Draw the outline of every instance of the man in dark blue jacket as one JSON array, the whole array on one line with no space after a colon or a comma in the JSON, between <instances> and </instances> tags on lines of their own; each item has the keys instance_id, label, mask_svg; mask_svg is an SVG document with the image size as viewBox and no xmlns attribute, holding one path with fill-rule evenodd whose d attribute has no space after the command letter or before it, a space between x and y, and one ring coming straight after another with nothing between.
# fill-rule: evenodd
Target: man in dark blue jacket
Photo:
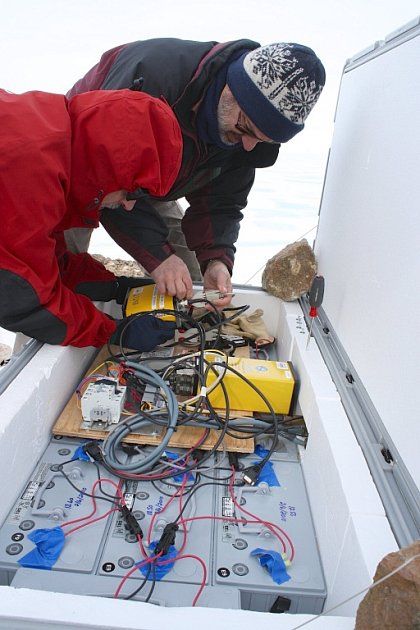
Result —
<instances>
[{"instance_id":1,"label":"man in dark blue jacket","mask_svg":"<svg viewBox=\"0 0 420 630\"><path fill-rule=\"evenodd\" d=\"M192 281L200 276L193 266L192 251L196 255L206 290L215 289L228 294L231 289L230 279L242 212L254 180L255 168L270 167L276 160L280 144L289 140L304 127L304 122L318 99L325 81L325 72L321 62L310 48L297 44L280 43L263 46L247 39L225 43L188 41L175 39L155 39L122 45L105 53L99 62L69 91L68 96L91 90L128 88L144 91L154 96L163 96L171 106L181 126L184 144L182 166L176 182L162 203L138 190L136 206L132 212L103 209L101 221L107 231L132 257L143 265L156 282L159 290L181 298L191 293ZM167 222L178 222L171 215L176 200L185 197L189 205L181 222L182 231L173 231L168 237ZM227 297L216 302L221 307L227 305L231 298ZM183 252L183 234L186 241L188 259Z\"/></svg>"}]
</instances>

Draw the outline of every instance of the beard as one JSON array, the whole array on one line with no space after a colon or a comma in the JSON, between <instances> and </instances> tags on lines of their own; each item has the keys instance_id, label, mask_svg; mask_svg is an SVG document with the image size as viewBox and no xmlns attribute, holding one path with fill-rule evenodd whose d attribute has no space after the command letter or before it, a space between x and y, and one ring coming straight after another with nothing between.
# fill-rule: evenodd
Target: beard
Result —
<instances>
[{"instance_id":1,"label":"beard","mask_svg":"<svg viewBox=\"0 0 420 630\"><path fill-rule=\"evenodd\" d=\"M232 133L234 133L232 129L232 109L236 106L237 108L237 103L230 90L224 90L220 97L217 109L217 115L219 134L221 140L225 145L233 147L239 144L239 140L232 141Z\"/></svg>"}]
</instances>

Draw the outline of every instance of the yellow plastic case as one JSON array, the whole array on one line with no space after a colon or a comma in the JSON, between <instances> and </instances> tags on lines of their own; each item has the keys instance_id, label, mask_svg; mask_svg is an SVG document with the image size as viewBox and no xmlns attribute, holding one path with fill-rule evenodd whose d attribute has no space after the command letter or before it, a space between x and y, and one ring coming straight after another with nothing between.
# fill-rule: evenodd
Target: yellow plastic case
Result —
<instances>
[{"instance_id":1,"label":"yellow plastic case","mask_svg":"<svg viewBox=\"0 0 420 630\"><path fill-rule=\"evenodd\" d=\"M129 290L124 306L124 314L126 317L141 313L163 309L172 310L176 309L176 297L158 293L155 283L143 286L135 287ZM175 315L165 314L157 314L156 316L166 321L176 321Z\"/></svg>"},{"instance_id":2,"label":"yellow plastic case","mask_svg":"<svg viewBox=\"0 0 420 630\"><path fill-rule=\"evenodd\" d=\"M228 365L252 382L266 397L276 413L290 414L295 386L295 380L291 363L285 362L271 361L238 357L228 357ZM257 411L265 413L270 412L263 400L249 385L233 372L226 370L223 380L229 399L230 409L242 411ZM215 389L207 395L211 403L215 408L226 409L225 397L221 385L217 385ZM208 389L217 377L213 370L209 370L206 385ZM218 359L215 359L215 368L219 373L223 371L223 366L217 367Z\"/></svg>"}]
</instances>

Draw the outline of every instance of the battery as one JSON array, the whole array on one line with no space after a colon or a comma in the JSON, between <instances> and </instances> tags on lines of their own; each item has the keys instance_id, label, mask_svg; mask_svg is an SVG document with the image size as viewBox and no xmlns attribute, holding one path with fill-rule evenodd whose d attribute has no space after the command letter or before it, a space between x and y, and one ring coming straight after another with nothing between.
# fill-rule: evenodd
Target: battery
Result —
<instances>
[{"instance_id":1,"label":"battery","mask_svg":"<svg viewBox=\"0 0 420 630\"><path fill-rule=\"evenodd\" d=\"M220 376L226 390L230 408L239 411L254 411L265 412L269 411L268 407L261 396L241 376L245 377L249 381L267 398L275 413L289 414L294 400L295 380L291 363L287 362L253 359L241 357L229 357L227 365L235 370L239 375L224 367L218 358L214 362L214 368L209 370L206 385L208 389ZM223 409L227 406L222 386L219 384L208 394L208 398L213 407Z\"/></svg>"}]
</instances>

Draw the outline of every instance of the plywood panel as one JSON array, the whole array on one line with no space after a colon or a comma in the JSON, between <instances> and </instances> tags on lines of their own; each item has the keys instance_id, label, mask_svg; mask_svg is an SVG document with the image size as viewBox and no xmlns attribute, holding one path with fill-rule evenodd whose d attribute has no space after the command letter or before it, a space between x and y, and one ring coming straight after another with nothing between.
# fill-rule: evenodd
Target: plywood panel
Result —
<instances>
[{"instance_id":1,"label":"plywood panel","mask_svg":"<svg viewBox=\"0 0 420 630\"><path fill-rule=\"evenodd\" d=\"M53 434L69 437L80 437L86 439L92 439L101 440L107 438L108 432L81 428L82 417L78 399L75 393L69 400L53 429ZM191 448L199 441L203 434L203 427L180 426L169 441L169 447ZM254 438L242 439L226 436L224 446L220 445L219 450L225 449L229 451L248 453L254 450ZM136 444L158 445L161 441L165 430L157 427L157 434L151 435L130 434L123 440L127 443ZM110 354L105 346L99 353L87 371L85 376L89 375L92 371L107 359ZM200 445L200 449L207 450L213 448L219 437L219 432L211 431L204 444ZM105 373L104 367L98 373ZM231 411L231 417L235 415L235 411ZM239 415L243 416L242 411Z\"/></svg>"}]
</instances>

